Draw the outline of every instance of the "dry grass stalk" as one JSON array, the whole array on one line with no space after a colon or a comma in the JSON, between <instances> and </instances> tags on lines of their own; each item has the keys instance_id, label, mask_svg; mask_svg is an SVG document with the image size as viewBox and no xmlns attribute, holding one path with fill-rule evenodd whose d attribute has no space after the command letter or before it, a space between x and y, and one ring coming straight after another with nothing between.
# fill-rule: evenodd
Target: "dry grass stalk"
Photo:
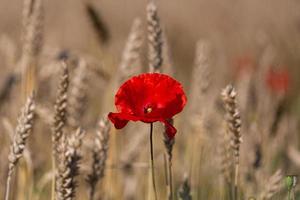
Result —
<instances>
[{"instance_id":1,"label":"dry grass stalk","mask_svg":"<svg viewBox=\"0 0 300 200\"><path fill-rule=\"evenodd\" d=\"M69 82L69 75L67 66L65 62L62 62L63 73L62 73L60 81L57 95L55 105L54 121L52 129L52 135L53 151L54 161L56 160L58 153L58 149L59 141L61 138L63 134L63 129L66 123L67 109L68 92Z\"/></svg>"},{"instance_id":2,"label":"dry grass stalk","mask_svg":"<svg viewBox=\"0 0 300 200\"><path fill-rule=\"evenodd\" d=\"M79 164L82 157L80 150L85 132L79 127L74 135L73 133L70 137L63 136L60 142L58 164L58 170L56 186L57 200L70 200L75 199L76 188L77 186L76 177L79 173Z\"/></svg>"},{"instance_id":3,"label":"dry grass stalk","mask_svg":"<svg viewBox=\"0 0 300 200\"><path fill-rule=\"evenodd\" d=\"M68 123L72 130L76 130L76 128L81 124L79 124L83 114L84 114L84 110L86 102L87 81L88 77L87 64L85 60L81 58L79 61L78 65L74 72L73 77L70 83L70 86L68 100Z\"/></svg>"},{"instance_id":4,"label":"dry grass stalk","mask_svg":"<svg viewBox=\"0 0 300 200\"><path fill-rule=\"evenodd\" d=\"M184 180L181 186L180 187L178 194L178 198L181 200L192 200L192 197L190 193L191 189L189 181L188 176L185 175Z\"/></svg>"},{"instance_id":5,"label":"dry grass stalk","mask_svg":"<svg viewBox=\"0 0 300 200\"><path fill-rule=\"evenodd\" d=\"M237 107L236 92L232 85L229 85L223 90L222 95L223 101L225 106L226 114L227 127L226 130L227 131L231 134L231 147L233 151L234 160L235 164L234 181L234 198L235 200L239 197L237 197L237 193L239 169L239 163L240 145L242 141L241 135L240 130L241 132L241 119L239 111Z\"/></svg>"},{"instance_id":6,"label":"dry grass stalk","mask_svg":"<svg viewBox=\"0 0 300 200\"><path fill-rule=\"evenodd\" d=\"M19 160L22 156L24 151L27 139L31 133L33 128L34 118L34 112L35 106L33 96L32 94L27 100L27 101L23 109L21 114L18 119L18 124L16 128L14 137L10 149L9 158L8 156L9 166L7 180L6 191L5 200L9 199L10 188L10 184L14 170L17 165Z\"/></svg>"},{"instance_id":7,"label":"dry grass stalk","mask_svg":"<svg viewBox=\"0 0 300 200\"><path fill-rule=\"evenodd\" d=\"M111 126L107 118L104 118L100 120L99 125L99 129L94 140L94 143L92 151L92 160L91 171L88 175L86 180L89 186L89 199L92 200L94 199L95 191L98 182L104 177L104 173L106 165L106 162L108 154L108 150L109 134Z\"/></svg>"},{"instance_id":8,"label":"dry grass stalk","mask_svg":"<svg viewBox=\"0 0 300 200\"><path fill-rule=\"evenodd\" d=\"M165 131L164 133L164 144L166 152L167 160L167 165L168 165L166 173L168 176L167 184L168 190L168 199L171 200L173 199L173 189L172 172L172 156L173 147L175 143L175 138L169 138L169 137ZM172 124L175 122L173 121L175 120L171 119L168 121Z\"/></svg>"},{"instance_id":9,"label":"dry grass stalk","mask_svg":"<svg viewBox=\"0 0 300 200\"><path fill-rule=\"evenodd\" d=\"M23 86L24 88L24 93L27 97L27 93L31 93L36 85L36 73L39 53L41 52L43 40L43 14L44 16L42 0L34 0L36 1L29 0L25 0L23 10L23 23L24 27L23 36L23 45L21 61L21 69L23 73L24 77L24 82Z\"/></svg>"},{"instance_id":10,"label":"dry grass stalk","mask_svg":"<svg viewBox=\"0 0 300 200\"><path fill-rule=\"evenodd\" d=\"M143 41L143 36L142 27L141 29L142 24L141 19L137 18L134 21L124 49L120 66L119 67L118 80L118 84L120 84L133 75L138 73L140 69L136 68L138 67L133 64L137 64L140 58L140 54L141 48Z\"/></svg>"},{"instance_id":11,"label":"dry grass stalk","mask_svg":"<svg viewBox=\"0 0 300 200\"><path fill-rule=\"evenodd\" d=\"M282 186L281 182L283 177L281 170L277 170L269 179L265 184L266 186L264 190L261 194L260 200L268 200L272 198L277 192L279 192Z\"/></svg>"},{"instance_id":12,"label":"dry grass stalk","mask_svg":"<svg viewBox=\"0 0 300 200\"><path fill-rule=\"evenodd\" d=\"M160 72L162 71L161 67L162 67L163 60L162 55L162 47L163 43L162 38L162 30L160 26L160 20L157 12L157 8L153 1L150 1L147 6L147 18L148 26L147 24L148 34L148 56L149 68L150 72Z\"/></svg>"}]
</instances>

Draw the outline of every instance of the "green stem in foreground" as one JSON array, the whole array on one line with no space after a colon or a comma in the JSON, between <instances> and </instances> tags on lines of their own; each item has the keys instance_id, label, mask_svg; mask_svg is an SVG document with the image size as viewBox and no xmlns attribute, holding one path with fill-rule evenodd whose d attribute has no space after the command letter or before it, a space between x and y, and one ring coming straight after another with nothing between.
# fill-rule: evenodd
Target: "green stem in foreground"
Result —
<instances>
[{"instance_id":1,"label":"green stem in foreground","mask_svg":"<svg viewBox=\"0 0 300 200\"><path fill-rule=\"evenodd\" d=\"M153 187L155 198L155 200L157 200L157 193L155 181L155 177L154 162L153 144L153 123L150 123L150 147L151 163L151 169L152 181Z\"/></svg>"}]
</instances>

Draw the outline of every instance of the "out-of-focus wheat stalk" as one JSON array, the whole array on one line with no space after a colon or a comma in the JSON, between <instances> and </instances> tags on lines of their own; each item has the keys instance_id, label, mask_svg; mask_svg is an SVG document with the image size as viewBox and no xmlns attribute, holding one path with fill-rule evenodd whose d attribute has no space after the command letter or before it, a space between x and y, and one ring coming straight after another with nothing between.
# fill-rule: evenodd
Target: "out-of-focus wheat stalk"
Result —
<instances>
[{"instance_id":1,"label":"out-of-focus wheat stalk","mask_svg":"<svg viewBox=\"0 0 300 200\"><path fill-rule=\"evenodd\" d=\"M175 138L169 138L169 137L165 131L164 134L164 144L166 152L167 161L167 165L168 167L166 171L166 173L168 178L167 182L168 192L168 199L171 200L173 199L173 188L172 171L172 158L173 154L172 154L174 143L175 145ZM171 119L169 120L170 124L172 124L174 123L173 119Z\"/></svg>"},{"instance_id":2,"label":"out-of-focus wheat stalk","mask_svg":"<svg viewBox=\"0 0 300 200\"><path fill-rule=\"evenodd\" d=\"M162 30L160 24L160 20L157 12L157 8L153 1L150 1L147 6L147 17L148 43L148 58L149 68L150 72L160 72L162 71L161 67L162 67L163 60L162 55L162 47L163 43L162 36Z\"/></svg>"},{"instance_id":3,"label":"out-of-focus wheat stalk","mask_svg":"<svg viewBox=\"0 0 300 200\"><path fill-rule=\"evenodd\" d=\"M162 38L163 44L162 48L163 66L163 70L162 68L163 73L167 74L171 76L173 76L175 72L174 68L174 64L172 58L171 50L169 44L168 39L166 34L165 29L163 29L162 34Z\"/></svg>"},{"instance_id":4,"label":"out-of-focus wheat stalk","mask_svg":"<svg viewBox=\"0 0 300 200\"><path fill-rule=\"evenodd\" d=\"M265 184L266 187L265 187L260 196L260 199L263 200L268 200L272 198L282 187L281 181L282 181L283 176L281 170L277 170L269 179Z\"/></svg>"},{"instance_id":5,"label":"out-of-focus wheat stalk","mask_svg":"<svg viewBox=\"0 0 300 200\"><path fill-rule=\"evenodd\" d=\"M210 46L208 42L204 40L201 40L197 42L195 54L194 69L193 68L191 87L191 94L190 98L191 102L191 106L190 109L192 113L194 113L192 117L195 118L195 115L200 115L196 117L201 117L201 109L198 109L202 106L198 106L204 101L204 97L208 90L210 83L210 70L211 65L210 56Z\"/></svg>"},{"instance_id":6,"label":"out-of-focus wheat stalk","mask_svg":"<svg viewBox=\"0 0 300 200\"><path fill-rule=\"evenodd\" d=\"M104 173L106 165L106 162L108 154L108 147L110 128L111 127L109 122L107 118L105 117L99 121L99 128L94 139L94 143L92 151L92 161L91 170L89 174L88 175L86 180L89 186L89 200L93 200L95 195L95 190L98 182L104 177Z\"/></svg>"},{"instance_id":7,"label":"out-of-focus wheat stalk","mask_svg":"<svg viewBox=\"0 0 300 200\"><path fill-rule=\"evenodd\" d=\"M132 75L137 74L141 71L140 66L136 66L136 64L140 64L139 61L140 57L140 53L143 41L143 37L142 24L141 19L137 18L133 21L133 22L130 33L127 40L123 53L120 65L118 71L117 75L118 77L117 83L118 85L122 83L127 79L132 76Z\"/></svg>"},{"instance_id":8,"label":"out-of-focus wheat stalk","mask_svg":"<svg viewBox=\"0 0 300 200\"><path fill-rule=\"evenodd\" d=\"M110 36L109 30L106 23L104 21L99 12L95 7L95 6L88 2L86 2L85 5L86 13L94 29L98 39L101 44L105 44L105 43L109 42Z\"/></svg>"},{"instance_id":9,"label":"out-of-focus wheat stalk","mask_svg":"<svg viewBox=\"0 0 300 200\"><path fill-rule=\"evenodd\" d=\"M79 62L77 67L74 71L73 77L72 78L70 82L70 86L68 100L68 123L72 130L76 130L77 127L79 127L82 116L84 113L86 102L86 93L88 85L87 86L88 76L87 65L86 61L82 58L80 58L78 62Z\"/></svg>"},{"instance_id":10,"label":"out-of-focus wheat stalk","mask_svg":"<svg viewBox=\"0 0 300 200\"><path fill-rule=\"evenodd\" d=\"M77 183L76 182L76 176L79 175L79 164L82 157L80 150L82 144L82 140L85 134L85 132L79 127L74 135L73 133L70 137L63 135L60 142L59 152L58 165L58 170L56 186L57 196L57 200L71 200L75 199Z\"/></svg>"},{"instance_id":11,"label":"out-of-focus wheat stalk","mask_svg":"<svg viewBox=\"0 0 300 200\"><path fill-rule=\"evenodd\" d=\"M232 85L228 85L222 92L222 96L225 107L226 113L227 128L226 129L231 135L231 147L233 151L233 154L235 163L234 184L234 199L237 200L238 198L238 187L239 165L240 143L242 142L241 133L240 134L241 128L241 119L239 111L237 107L237 102L236 97L237 93Z\"/></svg>"},{"instance_id":12,"label":"out-of-focus wheat stalk","mask_svg":"<svg viewBox=\"0 0 300 200\"><path fill-rule=\"evenodd\" d=\"M178 199L183 200L192 200L192 197L190 193L191 189L188 176L186 175L185 174L184 180L178 192Z\"/></svg>"},{"instance_id":13,"label":"out-of-focus wheat stalk","mask_svg":"<svg viewBox=\"0 0 300 200\"><path fill-rule=\"evenodd\" d=\"M18 120L18 124L16 128L15 133L12 144L11 143L10 151L8 159L9 163L9 167L7 179L5 198L5 200L9 200L11 182L12 176L16 166L17 166L19 160L22 156L24 151L27 139L31 133L33 128L35 103L34 102L33 95L31 95L27 100L27 101Z\"/></svg>"},{"instance_id":14,"label":"out-of-focus wheat stalk","mask_svg":"<svg viewBox=\"0 0 300 200\"><path fill-rule=\"evenodd\" d=\"M23 92L25 97L29 94L35 89L36 85L36 78L37 80L36 74L38 62L38 58L42 48L43 38L43 22L44 16L43 5L42 0L24 0L23 13L23 33L22 37L23 41L23 45L21 61L21 68L23 75L23 82L22 86L24 87Z\"/></svg>"}]
</instances>

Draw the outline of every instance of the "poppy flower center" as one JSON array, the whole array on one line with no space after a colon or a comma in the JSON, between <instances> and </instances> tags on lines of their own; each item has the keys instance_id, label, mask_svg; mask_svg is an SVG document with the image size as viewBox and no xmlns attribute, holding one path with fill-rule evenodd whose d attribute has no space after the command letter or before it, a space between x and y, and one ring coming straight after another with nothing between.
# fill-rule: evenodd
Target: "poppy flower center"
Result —
<instances>
[{"instance_id":1,"label":"poppy flower center","mask_svg":"<svg viewBox=\"0 0 300 200\"><path fill-rule=\"evenodd\" d=\"M144 108L144 113L147 114L151 113L153 109L151 108L153 107L148 107Z\"/></svg>"}]
</instances>

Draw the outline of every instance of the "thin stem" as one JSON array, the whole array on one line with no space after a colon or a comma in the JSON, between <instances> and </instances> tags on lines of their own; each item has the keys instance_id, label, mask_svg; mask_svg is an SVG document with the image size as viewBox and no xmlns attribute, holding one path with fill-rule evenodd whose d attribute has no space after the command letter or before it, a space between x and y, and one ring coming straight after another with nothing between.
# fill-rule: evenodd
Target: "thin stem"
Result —
<instances>
[{"instance_id":1,"label":"thin stem","mask_svg":"<svg viewBox=\"0 0 300 200\"><path fill-rule=\"evenodd\" d=\"M169 182L168 180L169 186L169 200L173 200L173 191L172 176L172 164L170 158L168 161L168 168L169 170L168 169L169 173L168 171L169 178Z\"/></svg>"},{"instance_id":2,"label":"thin stem","mask_svg":"<svg viewBox=\"0 0 300 200\"><path fill-rule=\"evenodd\" d=\"M288 193L288 200L291 200L291 190L289 188Z\"/></svg>"},{"instance_id":3,"label":"thin stem","mask_svg":"<svg viewBox=\"0 0 300 200\"><path fill-rule=\"evenodd\" d=\"M228 199L231 200L233 199L232 188L232 184L228 182L227 183L227 192L226 190L228 197Z\"/></svg>"},{"instance_id":4,"label":"thin stem","mask_svg":"<svg viewBox=\"0 0 300 200\"><path fill-rule=\"evenodd\" d=\"M293 188L292 191L292 200L295 200L295 188Z\"/></svg>"},{"instance_id":5,"label":"thin stem","mask_svg":"<svg viewBox=\"0 0 300 200\"><path fill-rule=\"evenodd\" d=\"M57 197L55 197L56 193L56 164L54 155L52 155L52 171L53 175L52 173L51 188L51 200L53 200Z\"/></svg>"},{"instance_id":6,"label":"thin stem","mask_svg":"<svg viewBox=\"0 0 300 200\"><path fill-rule=\"evenodd\" d=\"M157 200L157 193L155 181L155 177L154 162L153 144L153 123L150 123L150 149L151 161L151 165L152 181L153 187L155 198L155 200Z\"/></svg>"},{"instance_id":7,"label":"thin stem","mask_svg":"<svg viewBox=\"0 0 300 200\"><path fill-rule=\"evenodd\" d=\"M89 200L94 200L95 188L95 187L93 184L90 188L89 193Z\"/></svg>"},{"instance_id":8,"label":"thin stem","mask_svg":"<svg viewBox=\"0 0 300 200\"><path fill-rule=\"evenodd\" d=\"M10 182L11 184L11 176L8 176L6 186L5 200L9 200L10 188L10 184L11 186Z\"/></svg>"},{"instance_id":9,"label":"thin stem","mask_svg":"<svg viewBox=\"0 0 300 200\"><path fill-rule=\"evenodd\" d=\"M235 166L235 177L234 181L235 179L234 184L234 200L238 200L238 181L239 169L239 165L238 162Z\"/></svg>"}]
</instances>

